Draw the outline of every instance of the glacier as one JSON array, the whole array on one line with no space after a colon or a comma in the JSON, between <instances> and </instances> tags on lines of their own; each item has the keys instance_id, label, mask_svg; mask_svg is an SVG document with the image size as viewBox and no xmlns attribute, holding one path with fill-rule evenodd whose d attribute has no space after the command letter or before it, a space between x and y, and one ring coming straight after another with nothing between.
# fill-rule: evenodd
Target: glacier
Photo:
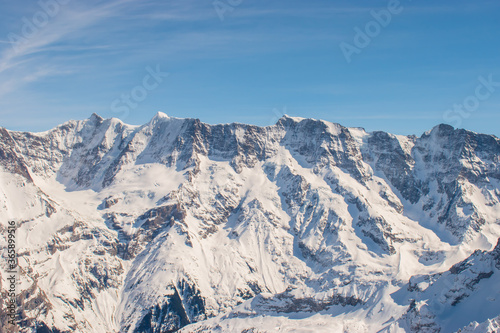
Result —
<instances>
[{"instance_id":1,"label":"glacier","mask_svg":"<svg viewBox=\"0 0 500 333\"><path fill-rule=\"evenodd\" d=\"M145 125L133 126L114 118L106 119L94 114L86 120L70 121L43 133L15 132L0 127L0 252L6 257L8 221L15 220L20 282L18 288L19 328L21 332L392 332L496 332L500 330L500 140L492 135L481 134L441 124L417 137L347 127L326 121L284 116L274 125L263 127L238 123L210 125L195 119L180 119L159 113ZM4 300L0 298L0 331L10 331ZM0 288L3 295L7 289L6 273L1 271Z\"/></svg>"}]
</instances>

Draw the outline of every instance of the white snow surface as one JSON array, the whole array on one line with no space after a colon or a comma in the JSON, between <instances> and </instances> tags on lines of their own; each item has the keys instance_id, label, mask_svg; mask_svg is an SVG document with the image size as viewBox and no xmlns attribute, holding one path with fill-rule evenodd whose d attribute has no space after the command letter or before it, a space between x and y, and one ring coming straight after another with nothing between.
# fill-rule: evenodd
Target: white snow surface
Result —
<instances>
[{"instance_id":1,"label":"white snow surface","mask_svg":"<svg viewBox=\"0 0 500 333\"><path fill-rule=\"evenodd\" d=\"M31 332L36 322L66 332L166 332L173 327L183 332L432 332L500 332L500 270L491 254L500 236L500 166L498 138L488 137L494 148L467 150L456 158L457 163L444 170L440 163L452 164L457 151L442 149L451 146L443 128L437 127L420 138L390 135L380 142L376 134L323 121L284 116L275 126L261 127L237 124L207 125L195 120L174 118L160 113L144 126L129 126L116 119L103 119L96 115L82 121L71 121L50 131L39 133L4 132L4 150L11 149L29 174L30 180L8 158L0 167L0 250L5 258L7 221L13 220L17 223L16 241L20 270L19 292L28 322L20 331ZM478 276L477 271L485 273L456 304L438 299L442 294L463 288ZM471 268L455 277L449 270L453 265L470 258ZM424 189L418 195L404 192L413 186ZM1 272L1 289L7 288L6 273ZM396 162L406 158L403 171ZM413 183L403 177L414 174ZM417 292L409 289L416 280Z\"/></svg>"}]
</instances>

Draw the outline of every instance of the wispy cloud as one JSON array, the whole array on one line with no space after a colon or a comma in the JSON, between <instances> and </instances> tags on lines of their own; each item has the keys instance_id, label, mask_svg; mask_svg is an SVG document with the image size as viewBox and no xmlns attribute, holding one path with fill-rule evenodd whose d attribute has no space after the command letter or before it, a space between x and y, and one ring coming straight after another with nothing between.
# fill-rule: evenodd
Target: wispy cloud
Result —
<instances>
[{"instance_id":1,"label":"wispy cloud","mask_svg":"<svg viewBox=\"0 0 500 333\"><path fill-rule=\"evenodd\" d=\"M31 83L45 77L65 73L60 66L52 63L51 58L47 56L50 52L62 49L61 43L83 30L104 19L118 14L130 1L119 0L97 6L84 6L75 4L71 2L67 5L61 7L58 14L53 17L44 25L28 36L23 36L22 31L11 31L8 35L13 41L0 41L4 46L0 52L0 77L3 82L0 86L0 97L26 84Z\"/></svg>"},{"instance_id":2,"label":"wispy cloud","mask_svg":"<svg viewBox=\"0 0 500 333\"><path fill-rule=\"evenodd\" d=\"M333 33L326 31L322 34L308 33L306 29L289 27L291 33L285 36L279 31L268 31L264 28L250 28L232 29L231 23L244 24L244 19L271 15L290 16L303 15L310 16L358 12L366 9L362 7L331 7L319 9L311 6L295 9L279 8L275 6L264 8L253 6L239 6L233 12L235 21L220 23L211 2L201 6L198 1L168 2L152 1L140 2L129 0L116 0L108 2L81 2L71 1L66 5L62 5L57 15L50 18L48 23L27 39L21 33L22 20L20 16L18 28L10 31L23 39L14 45L8 40L0 40L0 78L4 83L0 85L0 97L5 95L28 84L41 80L46 77L68 73L60 69L72 61L61 61L61 59L77 60L83 56L85 51L126 52L121 61L127 56L133 59L134 53L141 52L141 56L161 52L166 55L182 54L196 58L195 50L203 50L203 56L209 56L211 52L214 56L230 57L236 55L261 53L285 48L284 44L298 45L298 41L324 40L329 41L341 39ZM132 26L137 26L139 32L146 21L152 25L167 22L202 22L213 21L208 30L196 29L188 27L174 31L157 31L141 40L134 40L135 48L121 34ZM100 34L104 34L103 27L110 29L109 35L101 40L102 44L95 44ZM117 17L118 24L128 24L122 29L113 25ZM41 11L41 7L35 7L32 12ZM281 44L274 43L276 39L281 39ZM25 16L29 20L34 13ZM95 39L90 43L80 42ZM73 68L79 65L71 64Z\"/></svg>"}]
</instances>

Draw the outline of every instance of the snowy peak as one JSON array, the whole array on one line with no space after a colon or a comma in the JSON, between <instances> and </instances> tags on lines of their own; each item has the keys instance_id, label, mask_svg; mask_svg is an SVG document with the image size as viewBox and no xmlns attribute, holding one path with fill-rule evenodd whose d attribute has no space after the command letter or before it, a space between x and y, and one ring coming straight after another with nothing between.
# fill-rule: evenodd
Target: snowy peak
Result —
<instances>
[{"instance_id":1,"label":"snowy peak","mask_svg":"<svg viewBox=\"0 0 500 333\"><path fill-rule=\"evenodd\" d=\"M166 114L162 112L158 111L154 117L153 119L168 118L170 117Z\"/></svg>"},{"instance_id":2,"label":"snowy peak","mask_svg":"<svg viewBox=\"0 0 500 333\"><path fill-rule=\"evenodd\" d=\"M487 321L498 316L500 305L499 293L494 288L500 284L500 237L496 246L490 251L476 251L466 259L454 265L448 271L431 275L420 275L412 277L406 287L394 294L395 299L410 304L406 313L401 319L399 324L411 331L418 331L418 328L423 326L432 327L434 331L447 331L454 332L467 326L472 322L479 323ZM449 318L451 312L454 316Z\"/></svg>"},{"instance_id":3,"label":"snowy peak","mask_svg":"<svg viewBox=\"0 0 500 333\"><path fill-rule=\"evenodd\" d=\"M149 124L152 126L157 123L163 121L167 121L171 118L169 116L164 113L160 112L157 112L154 117L150 120L148 124Z\"/></svg>"},{"instance_id":4,"label":"snowy peak","mask_svg":"<svg viewBox=\"0 0 500 333\"><path fill-rule=\"evenodd\" d=\"M500 296L483 294L490 281L496 281L498 246L492 251L500 236L500 143L497 138L440 125L420 137L395 135L379 131L373 133L320 120L283 116L275 125L264 127L242 124L208 125L197 119L179 119L159 113L148 123L133 127L115 119L105 119L94 114L87 120L71 121L44 133L23 133L0 129L0 221L14 218L18 224L22 271L21 290L26 330L37 323L48 330L92 332L245 331L274 330L275 326L290 331L306 326L315 331L378 331L397 332L454 328L493 325L499 313L495 302ZM458 325L450 326L458 308L471 312ZM482 304L493 304L486 317L470 309ZM442 292L445 300L429 301ZM440 306L442 311L433 312L433 306Z\"/></svg>"},{"instance_id":5,"label":"snowy peak","mask_svg":"<svg viewBox=\"0 0 500 333\"><path fill-rule=\"evenodd\" d=\"M29 182L33 182L31 177L28 169L22 158L16 154L16 144L9 132L5 128L0 128L0 166L5 170L11 173L20 175Z\"/></svg>"},{"instance_id":6,"label":"snowy peak","mask_svg":"<svg viewBox=\"0 0 500 333\"><path fill-rule=\"evenodd\" d=\"M102 121L105 119L95 113L91 113L93 114L89 117L89 121L97 123L103 122Z\"/></svg>"},{"instance_id":7,"label":"snowy peak","mask_svg":"<svg viewBox=\"0 0 500 333\"><path fill-rule=\"evenodd\" d=\"M284 124L289 122L293 122L297 123L302 121L306 119L307 118L297 117L293 117L286 114L284 114L279 120L278 118L277 124Z\"/></svg>"}]
</instances>

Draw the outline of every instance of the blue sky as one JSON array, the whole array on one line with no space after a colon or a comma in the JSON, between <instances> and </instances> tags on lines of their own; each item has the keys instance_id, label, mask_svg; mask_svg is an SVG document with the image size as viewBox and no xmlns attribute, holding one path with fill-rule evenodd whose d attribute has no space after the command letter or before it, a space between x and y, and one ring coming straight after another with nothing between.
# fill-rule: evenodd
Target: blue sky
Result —
<instances>
[{"instance_id":1,"label":"blue sky","mask_svg":"<svg viewBox=\"0 0 500 333\"><path fill-rule=\"evenodd\" d=\"M114 1L41 0L20 2L2 1L0 7L0 126L13 130L44 131L70 119L86 119L94 112L104 117L117 117L130 124L145 124L158 110L175 117L194 117L210 124L236 122L266 126L274 123L284 113L295 116L316 118L367 129L419 135L439 123L447 122L457 127L500 136L500 1L484 0L431 1L427 0L354 1L298 0L276 1L251 0ZM352 52L345 57L346 48Z\"/></svg>"}]
</instances>

